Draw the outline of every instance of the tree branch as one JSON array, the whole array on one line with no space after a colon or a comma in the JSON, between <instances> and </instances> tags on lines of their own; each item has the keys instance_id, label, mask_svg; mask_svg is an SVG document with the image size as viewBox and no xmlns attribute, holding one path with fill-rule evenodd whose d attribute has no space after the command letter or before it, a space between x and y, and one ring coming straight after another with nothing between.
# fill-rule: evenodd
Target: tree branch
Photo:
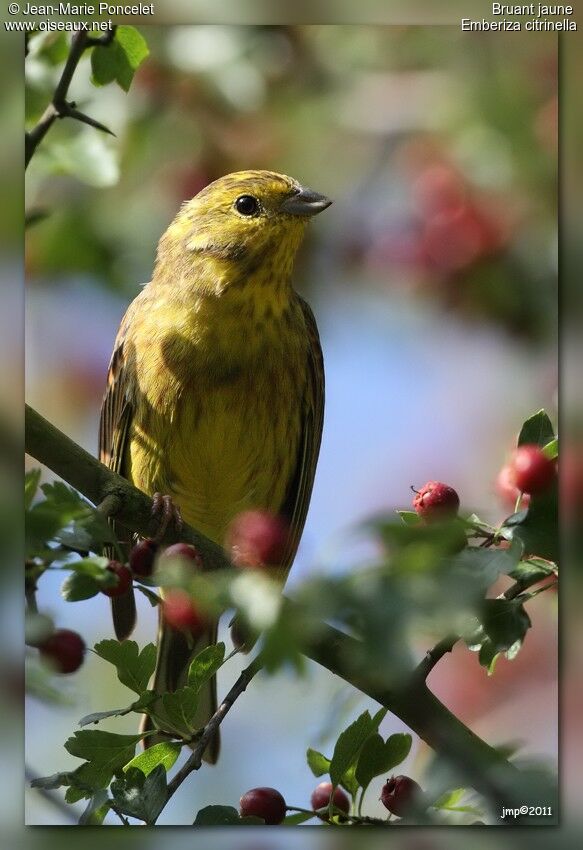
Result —
<instances>
[{"instance_id":1,"label":"tree branch","mask_svg":"<svg viewBox=\"0 0 583 850\"><path fill-rule=\"evenodd\" d=\"M26 451L74 487L94 504L101 505L107 497L116 496L118 506L114 519L121 525L146 537L154 536L160 527L159 520L152 516L152 499L133 487L126 479L113 472L56 428L27 404L25 415L25 431ZM179 535L170 523L161 542L168 544L180 541L192 543L200 553L206 570L230 568L230 563L222 548L184 523ZM108 499L108 515L112 516L111 510L112 502Z\"/></svg>"},{"instance_id":2,"label":"tree branch","mask_svg":"<svg viewBox=\"0 0 583 850\"><path fill-rule=\"evenodd\" d=\"M357 640L322 622L316 638L312 638L304 648L304 654L390 710L433 749L449 761L469 783L497 806L526 805L536 790L525 788L521 772L456 718L428 689L424 680L413 671L409 680L393 692L364 676L361 671L350 666L349 659L354 657L359 644ZM67 481L95 504L99 504L112 493L120 499L116 520L130 529L146 536L152 534L151 499L100 463L31 408L26 406L26 451ZM221 548L185 524L181 532L181 539L194 544L201 553L206 569L228 567L229 562ZM250 679L251 671L257 672L252 664L242 675L204 731L203 736L212 734ZM199 747L169 785L174 791L189 773L200 765ZM177 539L170 528L165 538L169 542ZM534 803L541 805L540 790Z\"/></svg>"}]
</instances>

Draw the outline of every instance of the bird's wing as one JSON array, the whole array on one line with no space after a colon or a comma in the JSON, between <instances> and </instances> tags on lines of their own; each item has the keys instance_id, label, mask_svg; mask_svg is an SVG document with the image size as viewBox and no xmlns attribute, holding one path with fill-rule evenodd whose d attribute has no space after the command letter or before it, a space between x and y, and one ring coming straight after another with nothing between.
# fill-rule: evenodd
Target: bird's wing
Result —
<instances>
[{"instance_id":1,"label":"bird's wing","mask_svg":"<svg viewBox=\"0 0 583 850\"><path fill-rule=\"evenodd\" d=\"M320 447L323 423L325 386L323 358L316 322L311 309L305 300L298 296L300 305L303 312L308 338L308 377L304 402L302 429L296 466L289 485L284 503L280 512L290 525L290 534L286 553L282 563L287 572L291 566L298 547L305 522L309 505Z\"/></svg>"},{"instance_id":2,"label":"bird's wing","mask_svg":"<svg viewBox=\"0 0 583 850\"><path fill-rule=\"evenodd\" d=\"M131 318L131 307L123 318L116 340L108 371L107 386L101 410L99 433L99 459L113 471L123 474L123 462L133 416L133 406L130 400L131 372L130 360L127 344L128 330ZM127 593L111 599L113 622L116 635L120 641L127 638L134 628L136 617L135 599L133 587Z\"/></svg>"}]
</instances>

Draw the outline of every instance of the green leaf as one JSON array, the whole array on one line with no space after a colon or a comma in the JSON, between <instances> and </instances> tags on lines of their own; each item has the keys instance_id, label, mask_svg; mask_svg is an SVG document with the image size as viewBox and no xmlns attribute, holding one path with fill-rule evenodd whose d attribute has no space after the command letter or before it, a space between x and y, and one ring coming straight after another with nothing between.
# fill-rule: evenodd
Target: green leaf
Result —
<instances>
[{"instance_id":1,"label":"green leaf","mask_svg":"<svg viewBox=\"0 0 583 850\"><path fill-rule=\"evenodd\" d=\"M142 583L134 583L134 587L138 590L147 598L150 603L152 607L156 607L157 605L161 604L162 600L157 594L141 584Z\"/></svg>"},{"instance_id":2,"label":"green leaf","mask_svg":"<svg viewBox=\"0 0 583 850\"><path fill-rule=\"evenodd\" d=\"M503 599L488 599L483 602L481 617L482 627L497 652L508 650L517 641L523 639L531 625L529 617L520 601Z\"/></svg>"},{"instance_id":3,"label":"green leaf","mask_svg":"<svg viewBox=\"0 0 583 850\"><path fill-rule=\"evenodd\" d=\"M358 791L359 785L355 775L356 765L353 763L344 773L339 783L351 796L354 799Z\"/></svg>"},{"instance_id":4,"label":"green leaf","mask_svg":"<svg viewBox=\"0 0 583 850\"><path fill-rule=\"evenodd\" d=\"M519 562L509 575L511 577L525 586L529 586L546 578L557 574L557 567L554 562L541 558L534 557L523 561Z\"/></svg>"},{"instance_id":5,"label":"green leaf","mask_svg":"<svg viewBox=\"0 0 583 850\"><path fill-rule=\"evenodd\" d=\"M480 665L487 669L488 676L493 675L497 661L499 657L500 653L498 653L494 645L490 639L485 638L482 644L479 648L479 654L478 656Z\"/></svg>"},{"instance_id":6,"label":"green leaf","mask_svg":"<svg viewBox=\"0 0 583 850\"><path fill-rule=\"evenodd\" d=\"M518 562L522 554L522 547L519 541L514 542L509 549L469 547L453 557L451 561L452 567L456 572L465 573L474 578L477 584L484 589L488 588L500 575L510 573Z\"/></svg>"},{"instance_id":7,"label":"green leaf","mask_svg":"<svg viewBox=\"0 0 583 850\"><path fill-rule=\"evenodd\" d=\"M189 737L194 730L193 723L198 705L198 694L194 689L187 686L171 693L166 693L159 698L152 709L148 712L159 726L167 731L175 732L184 737Z\"/></svg>"},{"instance_id":8,"label":"green leaf","mask_svg":"<svg viewBox=\"0 0 583 850\"><path fill-rule=\"evenodd\" d=\"M54 32L42 37L42 42L39 46L38 55L47 60L48 64L53 66L58 65L65 61L69 52L69 44L65 32L59 33Z\"/></svg>"},{"instance_id":9,"label":"green leaf","mask_svg":"<svg viewBox=\"0 0 583 850\"><path fill-rule=\"evenodd\" d=\"M410 526L414 526L418 525L421 521L420 517L415 511L403 510L397 510L396 512L400 517L404 524Z\"/></svg>"},{"instance_id":10,"label":"green leaf","mask_svg":"<svg viewBox=\"0 0 583 850\"><path fill-rule=\"evenodd\" d=\"M222 825L263 825L264 821L262 818L251 816L240 817L236 809L230 806L210 805L198 811L193 825L203 826Z\"/></svg>"},{"instance_id":11,"label":"green leaf","mask_svg":"<svg viewBox=\"0 0 583 850\"><path fill-rule=\"evenodd\" d=\"M307 762L310 769L316 778L329 773L330 763L330 759L329 759L321 753L311 748L308 748L306 756L307 756Z\"/></svg>"},{"instance_id":12,"label":"green leaf","mask_svg":"<svg viewBox=\"0 0 583 850\"><path fill-rule=\"evenodd\" d=\"M409 753L412 743L411 735L404 733L397 733L390 736L385 742L379 734L375 733L366 740L359 754L355 775L357 781L362 788L366 789L373 778L389 771L404 760Z\"/></svg>"},{"instance_id":13,"label":"green leaf","mask_svg":"<svg viewBox=\"0 0 583 850\"><path fill-rule=\"evenodd\" d=\"M112 717L127 715L131 710L131 708L122 708L105 711L92 713L83 717L79 720L78 725L82 727L98 723L102 720Z\"/></svg>"},{"instance_id":14,"label":"green leaf","mask_svg":"<svg viewBox=\"0 0 583 850\"><path fill-rule=\"evenodd\" d=\"M93 555L95 556L86 557L76 561L72 561L67 564L66 568L79 574L91 577L100 582L100 586L112 586L116 584L115 577L106 569L109 562L109 558Z\"/></svg>"},{"instance_id":15,"label":"green leaf","mask_svg":"<svg viewBox=\"0 0 583 850\"><path fill-rule=\"evenodd\" d=\"M77 732L65 742L65 749L72 755L90 762L96 773L92 772L92 779L102 779L105 775L111 777L117 771L122 769L124 765L134 757L136 743L141 739L142 735L123 735L97 730L83 730Z\"/></svg>"},{"instance_id":16,"label":"green leaf","mask_svg":"<svg viewBox=\"0 0 583 850\"><path fill-rule=\"evenodd\" d=\"M78 821L79 825L88 825L90 826L102 824L109 810L109 799L106 789L99 789L90 798L86 808L81 815Z\"/></svg>"},{"instance_id":17,"label":"green leaf","mask_svg":"<svg viewBox=\"0 0 583 850\"><path fill-rule=\"evenodd\" d=\"M550 441L543 447L543 453L548 459L553 460L557 458L559 454L559 442L557 436Z\"/></svg>"},{"instance_id":18,"label":"green leaf","mask_svg":"<svg viewBox=\"0 0 583 850\"><path fill-rule=\"evenodd\" d=\"M479 651L479 663L488 669L488 675L492 675L495 665L500 653L505 652L507 657L510 661L518 654L527 631L531 624L530 619L519 599L487 599L482 602L480 619L481 625L474 634L466 638L466 642L471 651Z\"/></svg>"},{"instance_id":19,"label":"green leaf","mask_svg":"<svg viewBox=\"0 0 583 850\"><path fill-rule=\"evenodd\" d=\"M511 526L513 540L519 538L523 544L526 555L531 556L536 556L553 561L558 559L559 546L558 531L558 486L556 480L553 485L544 493L531 497L528 509L510 517L505 522L505 526Z\"/></svg>"},{"instance_id":20,"label":"green leaf","mask_svg":"<svg viewBox=\"0 0 583 850\"><path fill-rule=\"evenodd\" d=\"M87 599L92 597L105 588L116 586L117 578L107 567L110 561L107 557L91 556L75 561L67 562L64 568L73 572L64 582L61 589L61 594L66 601L72 602Z\"/></svg>"},{"instance_id":21,"label":"green leaf","mask_svg":"<svg viewBox=\"0 0 583 850\"><path fill-rule=\"evenodd\" d=\"M41 486L41 490L45 496L47 502L56 509L60 510L62 519L68 521L82 515L90 513L92 509L86 500L73 488L61 481L57 481L50 483L46 483Z\"/></svg>"},{"instance_id":22,"label":"green leaf","mask_svg":"<svg viewBox=\"0 0 583 850\"><path fill-rule=\"evenodd\" d=\"M216 673L224 661L225 651L225 644L222 642L216 645L211 645L202 650L193 660L189 668L188 681L188 685L198 692L204 684L210 680Z\"/></svg>"},{"instance_id":23,"label":"green leaf","mask_svg":"<svg viewBox=\"0 0 583 850\"><path fill-rule=\"evenodd\" d=\"M121 642L111 639L102 641L95 645L94 650L100 657L116 666L119 681L140 695L145 691L155 668L156 658L156 648L154 644L148 644L140 651L135 641L127 640Z\"/></svg>"},{"instance_id":24,"label":"green leaf","mask_svg":"<svg viewBox=\"0 0 583 850\"><path fill-rule=\"evenodd\" d=\"M294 812L287 815L283 821L283 825L290 826L296 826L314 818L313 814L306 812Z\"/></svg>"},{"instance_id":25,"label":"green leaf","mask_svg":"<svg viewBox=\"0 0 583 850\"><path fill-rule=\"evenodd\" d=\"M542 447L548 443L554 436L554 432L552 424L545 410L541 409L524 422L519 435L517 445L534 444Z\"/></svg>"},{"instance_id":26,"label":"green leaf","mask_svg":"<svg viewBox=\"0 0 583 850\"><path fill-rule=\"evenodd\" d=\"M167 772L172 768L180 753L182 746L180 743L170 742L161 742L150 747L146 750L136 756L124 767L124 771L135 768L139 770L146 776L158 765L162 765Z\"/></svg>"},{"instance_id":27,"label":"green leaf","mask_svg":"<svg viewBox=\"0 0 583 850\"><path fill-rule=\"evenodd\" d=\"M372 719L368 711L365 711L345 730L338 736L330 764L329 774L334 787L340 784L344 775L355 762L364 743L371 733Z\"/></svg>"},{"instance_id":28,"label":"green leaf","mask_svg":"<svg viewBox=\"0 0 583 850\"><path fill-rule=\"evenodd\" d=\"M132 768L127 771L124 776L116 779L111 783L111 790L112 796L119 809L124 813L150 824L154 823L168 801L168 791L166 781L166 773L164 765L160 764L146 775L140 769Z\"/></svg>"},{"instance_id":29,"label":"green leaf","mask_svg":"<svg viewBox=\"0 0 583 850\"><path fill-rule=\"evenodd\" d=\"M79 722L79 726L84 726L97 723L104 719L116 716L123 716L132 712L141 713L159 697L154 691L149 690L142 693L139 699L127 707L118 709L109 710L101 712L92 713L83 717Z\"/></svg>"},{"instance_id":30,"label":"green leaf","mask_svg":"<svg viewBox=\"0 0 583 850\"><path fill-rule=\"evenodd\" d=\"M483 812L479 807L468 804L460 804L462 800L468 793L466 788L458 788L446 792L437 800L432 804L432 808L445 811L472 814L478 816L482 816Z\"/></svg>"},{"instance_id":31,"label":"green leaf","mask_svg":"<svg viewBox=\"0 0 583 850\"><path fill-rule=\"evenodd\" d=\"M66 786L70 784L69 778L70 774L69 772L60 772L44 777L38 777L32 780L30 784L31 788L40 788L48 790L53 790L63 786Z\"/></svg>"},{"instance_id":32,"label":"green leaf","mask_svg":"<svg viewBox=\"0 0 583 850\"><path fill-rule=\"evenodd\" d=\"M61 595L65 601L72 602L88 599L94 596L100 591L100 587L96 581L91 577L87 575L76 573L72 573L63 583L61 589Z\"/></svg>"},{"instance_id":33,"label":"green leaf","mask_svg":"<svg viewBox=\"0 0 583 850\"><path fill-rule=\"evenodd\" d=\"M25 498L24 502L25 506L25 510L28 510L31 506L38 489L39 481L40 483L41 472L40 467L27 472L25 476Z\"/></svg>"},{"instance_id":34,"label":"green leaf","mask_svg":"<svg viewBox=\"0 0 583 850\"><path fill-rule=\"evenodd\" d=\"M93 84L97 86L105 85L116 81L124 91L128 91L136 70L148 55L149 51L145 40L138 30L130 26L118 26L114 40L108 45L95 47L92 52L91 59Z\"/></svg>"},{"instance_id":35,"label":"green leaf","mask_svg":"<svg viewBox=\"0 0 583 850\"><path fill-rule=\"evenodd\" d=\"M74 490L61 482L56 481L52 484L45 484L40 487L46 497L32 506L26 513L26 552L28 557L34 556L40 549L44 551L46 542L52 539L57 532L75 519L80 519L89 517L94 509Z\"/></svg>"}]
</instances>

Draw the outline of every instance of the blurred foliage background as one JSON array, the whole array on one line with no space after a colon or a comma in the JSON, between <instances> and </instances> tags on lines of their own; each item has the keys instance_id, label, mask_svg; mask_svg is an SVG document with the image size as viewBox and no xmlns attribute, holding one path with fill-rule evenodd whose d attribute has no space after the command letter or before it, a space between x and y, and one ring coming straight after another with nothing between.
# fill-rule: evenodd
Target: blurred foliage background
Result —
<instances>
[{"instance_id":1,"label":"blurred foliage background","mask_svg":"<svg viewBox=\"0 0 583 850\"><path fill-rule=\"evenodd\" d=\"M355 568L364 555L350 528L372 513L410 505L410 486L434 478L446 481L459 491L463 509L496 521L513 509L494 482L523 419L539 406L556 412L557 230L557 39L550 34L469 35L454 27L394 26L140 26L151 50L127 94L116 86L92 87L88 57L81 62L69 91L79 108L114 130L115 138L68 120L56 122L26 172L27 400L75 440L95 452L99 408L112 344L123 311L151 274L157 240L183 202L220 174L249 167L284 171L336 200L313 226L296 269L297 287L312 302L321 331L327 371L327 407L322 451L309 520L290 584L309 572ZM278 688L268 678L257 681L225 725L223 754L218 769L205 771L169 805L165 823L181 821L208 802L234 803L247 787L278 784L293 805L304 805L314 784L303 759L306 746L326 747L345 718L369 705L311 664L305 680L281 674ZM495 744L520 739L526 754L554 756L557 745L555 600L542 593L529 607L534 626L517 660L500 664L491 680L470 653L457 651L434 671L430 685L458 716ZM28 758L37 773L47 774L71 765L60 745L80 715L115 701L117 685L87 664L59 708L30 701ZM33 126L51 97L69 45L63 35L30 38L26 63L26 121ZM46 582L41 600L62 626L80 629L90 645L109 629L105 600L68 605L58 599L58 581ZM28 823L56 823L56 813L29 791ZM153 639L153 615L146 604L140 612L139 642ZM428 753L417 745L404 772L420 776ZM382 732L403 731L397 720L387 717Z\"/></svg>"}]
</instances>

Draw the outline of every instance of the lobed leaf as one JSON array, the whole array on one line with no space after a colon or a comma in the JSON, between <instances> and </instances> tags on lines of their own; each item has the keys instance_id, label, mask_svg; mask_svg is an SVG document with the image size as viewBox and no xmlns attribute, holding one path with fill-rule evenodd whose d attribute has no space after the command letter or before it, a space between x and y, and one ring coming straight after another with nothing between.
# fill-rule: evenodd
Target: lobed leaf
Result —
<instances>
[{"instance_id":1,"label":"lobed leaf","mask_svg":"<svg viewBox=\"0 0 583 850\"><path fill-rule=\"evenodd\" d=\"M111 784L111 791L113 799L120 810L127 815L131 816L150 824L154 823L168 801L168 792L166 780L166 772L163 765L159 764L150 772L146 775L139 769L131 768L122 776L115 779Z\"/></svg>"},{"instance_id":2,"label":"lobed leaf","mask_svg":"<svg viewBox=\"0 0 583 850\"><path fill-rule=\"evenodd\" d=\"M329 771L332 783L335 787L340 784L344 775L354 764L364 743L374 729L372 719L369 712L365 711L351 724L338 736L330 764Z\"/></svg>"},{"instance_id":3,"label":"lobed leaf","mask_svg":"<svg viewBox=\"0 0 583 850\"><path fill-rule=\"evenodd\" d=\"M198 693L192 688L187 686L171 693L166 693L157 699L155 705L148 712L157 724L166 731L173 731L184 737L189 737L194 730L193 723L198 705Z\"/></svg>"},{"instance_id":4,"label":"lobed leaf","mask_svg":"<svg viewBox=\"0 0 583 850\"><path fill-rule=\"evenodd\" d=\"M154 644L148 644L140 651L135 641L125 640L121 643L112 639L102 641L95 645L94 650L100 657L114 665L117 669L117 675L120 682L140 695L145 691L155 668L156 658L156 648Z\"/></svg>"},{"instance_id":5,"label":"lobed leaf","mask_svg":"<svg viewBox=\"0 0 583 850\"><path fill-rule=\"evenodd\" d=\"M135 745L142 738L141 734L124 735L98 730L84 730L76 732L65 743L65 749L72 755L90 762L97 767L113 772L122 768L134 755Z\"/></svg>"},{"instance_id":6,"label":"lobed leaf","mask_svg":"<svg viewBox=\"0 0 583 850\"><path fill-rule=\"evenodd\" d=\"M211 680L223 663L225 655L225 644L221 642L215 645L210 645L197 654L191 663L188 675L188 686L198 692L205 683Z\"/></svg>"},{"instance_id":7,"label":"lobed leaf","mask_svg":"<svg viewBox=\"0 0 583 850\"><path fill-rule=\"evenodd\" d=\"M124 772L134 768L139 769L146 777L155 768L161 764L167 772L172 768L180 753L182 746L180 743L172 742L162 742L149 747L148 749L134 757L124 768Z\"/></svg>"},{"instance_id":8,"label":"lobed leaf","mask_svg":"<svg viewBox=\"0 0 583 850\"><path fill-rule=\"evenodd\" d=\"M404 733L397 733L390 736L385 742L379 733L374 733L365 742L360 752L356 767L355 778L364 791L375 777L388 772L403 761L409 754L412 743L411 735Z\"/></svg>"}]
</instances>

